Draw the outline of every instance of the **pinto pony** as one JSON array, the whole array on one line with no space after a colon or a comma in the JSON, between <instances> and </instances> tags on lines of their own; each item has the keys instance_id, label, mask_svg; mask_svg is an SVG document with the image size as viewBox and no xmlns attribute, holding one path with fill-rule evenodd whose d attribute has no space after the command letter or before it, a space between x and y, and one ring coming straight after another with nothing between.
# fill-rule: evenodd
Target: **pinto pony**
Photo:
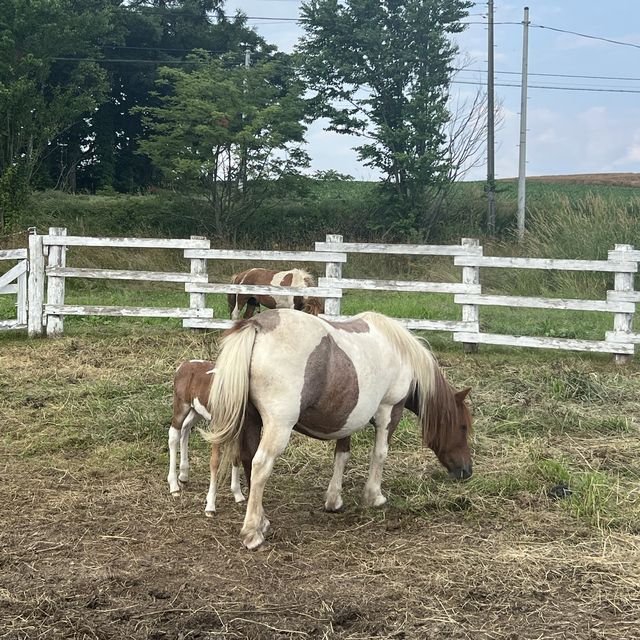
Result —
<instances>
[{"instance_id":1,"label":"pinto pony","mask_svg":"<svg viewBox=\"0 0 640 640\"><path fill-rule=\"evenodd\" d=\"M423 445L430 447L452 476L463 479L472 476L472 463L467 441L472 418L464 400L470 389L456 392L445 379L433 355L422 342L397 322L380 314L368 312L344 322L332 322L290 310L265 311L254 318L236 323L223 340L209 399L212 415L210 431L206 436L212 443L225 446L223 465L240 455L243 461L251 460L251 487L241 537L246 548L253 549L261 545L269 525L262 506L264 488L276 459L284 450L294 429L313 438L337 441L333 475L326 493L325 508L330 511L340 510L343 472L349 455L349 437L372 421L376 432L368 479L364 489L365 503L380 507L386 500L381 491L382 470L387 455L389 439L396 428L405 407L418 415L421 425Z\"/></svg>"},{"instance_id":2,"label":"pinto pony","mask_svg":"<svg viewBox=\"0 0 640 640\"><path fill-rule=\"evenodd\" d=\"M215 362L200 360L190 360L181 364L174 375L173 394L173 415L169 432L169 471L167 479L172 496L179 496L182 484L188 482L189 474L188 443L191 430L194 424L201 420L211 420L211 416L207 408L210 390L215 370ZM206 515L211 516L215 513L218 462L220 457L220 445L213 445L210 463L211 477L205 511ZM239 480L239 464L234 462L231 475L231 490L237 503L244 501ZM179 476L176 472L178 445L180 445L180 459Z\"/></svg>"},{"instance_id":3,"label":"pinto pony","mask_svg":"<svg viewBox=\"0 0 640 640\"><path fill-rule=\"evenodd\" d=\"M313 315L324 313L324 300L315 297L258 295L242 294L227 294L229 312L233 320L239 319L242 309L246 307L244 314L244 319L251 318L258 311L261 305L269 309L286 308L300 310ZM294 269L287 271L277 271L260 268L254 268L233 275L232 284L265 285L271 285L303 288L316 286L313 277L303 269Z\"/></svg>"}]
</instances>

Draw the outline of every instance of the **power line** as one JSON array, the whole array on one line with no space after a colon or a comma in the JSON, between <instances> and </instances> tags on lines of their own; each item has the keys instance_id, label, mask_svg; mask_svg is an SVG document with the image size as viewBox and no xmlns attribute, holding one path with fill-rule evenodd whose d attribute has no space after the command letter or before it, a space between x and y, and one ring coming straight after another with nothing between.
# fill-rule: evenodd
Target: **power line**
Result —
<instances>
[{"instance_id":1,"label":"power line","mask_svg":"<svg viewBox=\"0 0 640 640\"><path fill-rule=\"evenodd\" d=\"M640 90L607 88L561 86L545 85L534 85L528 84L529 88L556 90L575 91L606 93L619 93L640 94ZM452 80L451 84L462 84L487 87L486 83L461 80ZM505 83L495 82L496 86L520 88L521 84L511 83Z\"/></svg>"},{"instance_id":2,"label":"power line","mask_svg":"<svg viewBox=\"0 0 640 640\"><path fill-rule=\"evenodd\" d=\"M103 62L128 64L129 63L147 63L160 65L183 64L199 64L202 62L198 60L164 60L142 59L134 59L124 58L120 59L98 58L82 58L60 57L52 57L51 60L58 61L87 62L94 62L99 63Z\"/></svg>"},{"instance_id":3,"label":"power line","mask_svg":"<svg viewBox=\"0 0 640 640\"><path fill-rule=\"evenodd\" d=\"M124 64L135 64L142 63L160 65L187 65L191 64L196 65L201 64L201 60L162 60L138 59L85 58L55 57L51 60L60 61L85 62L94 62L98 63L102 62ZM636 90L630 89L569 86L539 85L529 85L529 88L571 91L597 92L600 93L619 93L640 94L640 89ZM460 84L486 87L486 83L480 82L461 80L451 80L450 84ZM509 87L520 87L519 83L513 83L495 82L496 86ZM291 70L297 70L292 67Z\"/></svg>"},{"instance_id":4,"label":"power line","mask_svg":"<svg viewBox=\"0 0 640 640\"><path fill-rule=\"evenodd\" d=\"M538 24L531 23L530 26L540 29L544 29L556 32L569 34L584 38L606 42L612 44L640 49L640 44L626 42L609 38L576 32L575 31ZM142 7L141 10L129 10L129 12L143 14L156 14L168 16L177 15L187 15L199 17L201 14L185 9L173 9L165 10L148 7ZM299 18L268 16L243 16L247 20L257 20L304 23L305 19ZM521 26L522 23L517 21L494 21L494 25L514 25ZM469 21L460 21L463 25L481 25L486 26L487 22ZM217 13L226 19L234 18L237 16L233 16ZM264 1L277 1L298 2L298 0L261 0ZM466 14L469 16L476 17L474 16L486 17L485 14ZM485 5L481 2L474 3L475 6Z\"/></svg>"},{"instance_id":5,"label":"power line","mask_svg":"<svg viewBox=\"0 0 640 640\"><path fill-rule=\"evenodd\" d=\"M611 80L616 81L633 81L640 82L640 77L616 76L608 76L577 74L545 73L542 72L538 73L529 72L528 76L551 77L577 79ZM131 50L157 52L175 52L190 53L197 49L211 54L218 53L214 50L196 47L191 49L163 47L141 47L121 45L103 45L104 48L115 50ZM451 70L457 72L480 73L486 73L486 69L471 69L463 67L456 67ZM516 71L496 70L495 73L503 75L516 75L520 76L521 72ZM58 60L72 60L72 58L54 58Z\"/></svg>"},{"instance_id":6,"label":"power line","mask_svg":"<svg viewBox=\"0 0 640 640\"><path fill-rule=\"evenodd\" d=\"M640 49L640 44L631 43L593 35L576 32L569 30L552 27L544 25L540 25L531 23L530 26L542 29L550 30L556 32L570 34L589 39L607 42L608 43Z\"/></svg>"},{"instance_id":7,"label":"power line","mask_svg":"<svg viewBox=\"0 0 640 640\"><path fill-rule=\"evenodd\" d=\"M628 81L640 81L640 77L605 76L570 74L537 73L529 72L528 76L555 77L581 79L598 79L605 80ZM456 68L452 71L463 72L468 72L485 73L487 70L459 68ZM498 74L513 75L521 76L521 72L511 71L494 71Z\"/></svg>"}]
</instances>

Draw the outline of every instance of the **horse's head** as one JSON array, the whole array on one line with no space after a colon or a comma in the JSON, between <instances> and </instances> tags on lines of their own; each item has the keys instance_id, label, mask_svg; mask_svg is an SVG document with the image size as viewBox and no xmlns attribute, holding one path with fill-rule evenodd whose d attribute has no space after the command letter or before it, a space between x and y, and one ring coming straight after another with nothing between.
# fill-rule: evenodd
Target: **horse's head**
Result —
<instances>
[{"instance_id":1,"label":"horse's head","mask_svg":"<svg viewBox=\"0 0 640 640\"><path fill-rule=\"evenodd\" d=\"M319 298L315 297L306 297L303 302L303 306L302 310L306 313L316 316L324 312L324 299Z\"/></svg>"},{"instance_id":2,"label":"horse's head","mask_svg":"<svg viewBox=\"0 0 640 640\"><path fill-rule=\"evenodd\" d=\"M440 462L447 468L451 477L458 479L468 479L472 474L472 460L468 445L468 438L472 425L472 419L470 411L465 401L466 397L470 391L470 387L454 393L455 403L455 411L451 411L452 417L451 424L445 429L440 430L437 440L431 445Z\"/></svg>"}]
</instances>

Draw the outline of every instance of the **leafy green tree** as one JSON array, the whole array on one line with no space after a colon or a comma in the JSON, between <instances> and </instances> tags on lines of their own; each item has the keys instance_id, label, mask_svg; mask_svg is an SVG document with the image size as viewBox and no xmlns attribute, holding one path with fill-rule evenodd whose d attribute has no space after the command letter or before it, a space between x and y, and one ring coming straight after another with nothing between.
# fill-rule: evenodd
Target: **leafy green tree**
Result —
<instances>
[{"instance_id":1,"label":"leafy green tree","mask_svg":"<svg viewBox=\"0 0 640 640\"><path fill-rule=\"evenodd\" d=\"M94 58L102 42L109 37L111 7L108 0L87 0L81 3L69 0L0 0L0 122L4 123L0 130L0 175L10 174L0 184L18 194L30 185L36 171L46 157L57 150L57 140L91 113L101 101L106 87L104 72L92 61L75 61L70 58ZM3 195L2 201L15 199L15 194ZM0 213L0 229L5 221Z\"/></svg>"},{"instance_id":2,"label":"leafy green tree","mask_svg":"<svg viewBox=\"0 0 640 640\"><path fill-rule=\"evenodd\" d=\"M457 50L449 35L464 30L462 20L473 3L467 0L309 0L300 7L306 34L298 49L300 63L315 95L317 114L330 118L329 130L366 137L369 141L357 147L359 157L365 165L379 169L404 211L424 204L428 189L438 188L447 182L451 163L446 137L446 125L450 116L447 107L451 66Z\"/></svg>"},{"instance_id":3,"label":"leafy green tree","mask_svg":"<svg viewBox=\"0 0 640 640\"><path fill-rule=\"evenodd\" d=\"M95 190L135 191L157 182L158 172L148 156L137 153L139 142L146 134L141 122L141 111L135 107L155 107L160 105L158 96L154 94L159 68L174 65L184 68L188 57L194 49L202 49L215 56L225 55L241 64L246 46L251 49L255 61L271 55L274 49L246 25L246 19L242 14L228 18L223 12L222 0L145 0L121 4L114 13L115 32L113 41L105 48L101 64L108 74L110 89L108 98L99 108L92 119L90 132L85 137L85 160L81 172L80 185Z\"/></svg>"},{"instance_id":4,"label":"leafy green tree","mask_svg":"<svg viewBox=\"0 0 640 640\"><path fill-rule=\"evenodd\" d=\"M245 222L256 213L258 203L270 193L271 184L297 173L309 161L301 147L305 130L303 122L306 104L302 97L304 86L292 77L292 72L275 62L260 63L250 68L226 65L220 60L201 53L198 66L190 70L161 68L159 84L161 106L143 109L143 121L149 133L139 146L163 172L164 177L172 186L185 192L205 195L212 210L211 231L220 237L233 238Z\"/></svg>"}]
</instances>

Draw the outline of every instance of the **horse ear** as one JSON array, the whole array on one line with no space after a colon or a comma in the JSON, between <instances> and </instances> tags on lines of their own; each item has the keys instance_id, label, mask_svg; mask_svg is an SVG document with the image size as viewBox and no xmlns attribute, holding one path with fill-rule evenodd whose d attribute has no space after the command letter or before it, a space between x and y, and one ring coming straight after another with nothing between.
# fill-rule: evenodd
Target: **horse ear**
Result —
<instances>
[{"instance_id":1,"label":"horse ear","mask_svg":"<svg viewBox=\"0 0 640 640\"><path fill-rule=\"evenodd\" d=\"M455 394L456 402L461 403L463 402L471 390L471 386L463 390L459 391L458 390Z\"/></svg>"}]
</instances>

